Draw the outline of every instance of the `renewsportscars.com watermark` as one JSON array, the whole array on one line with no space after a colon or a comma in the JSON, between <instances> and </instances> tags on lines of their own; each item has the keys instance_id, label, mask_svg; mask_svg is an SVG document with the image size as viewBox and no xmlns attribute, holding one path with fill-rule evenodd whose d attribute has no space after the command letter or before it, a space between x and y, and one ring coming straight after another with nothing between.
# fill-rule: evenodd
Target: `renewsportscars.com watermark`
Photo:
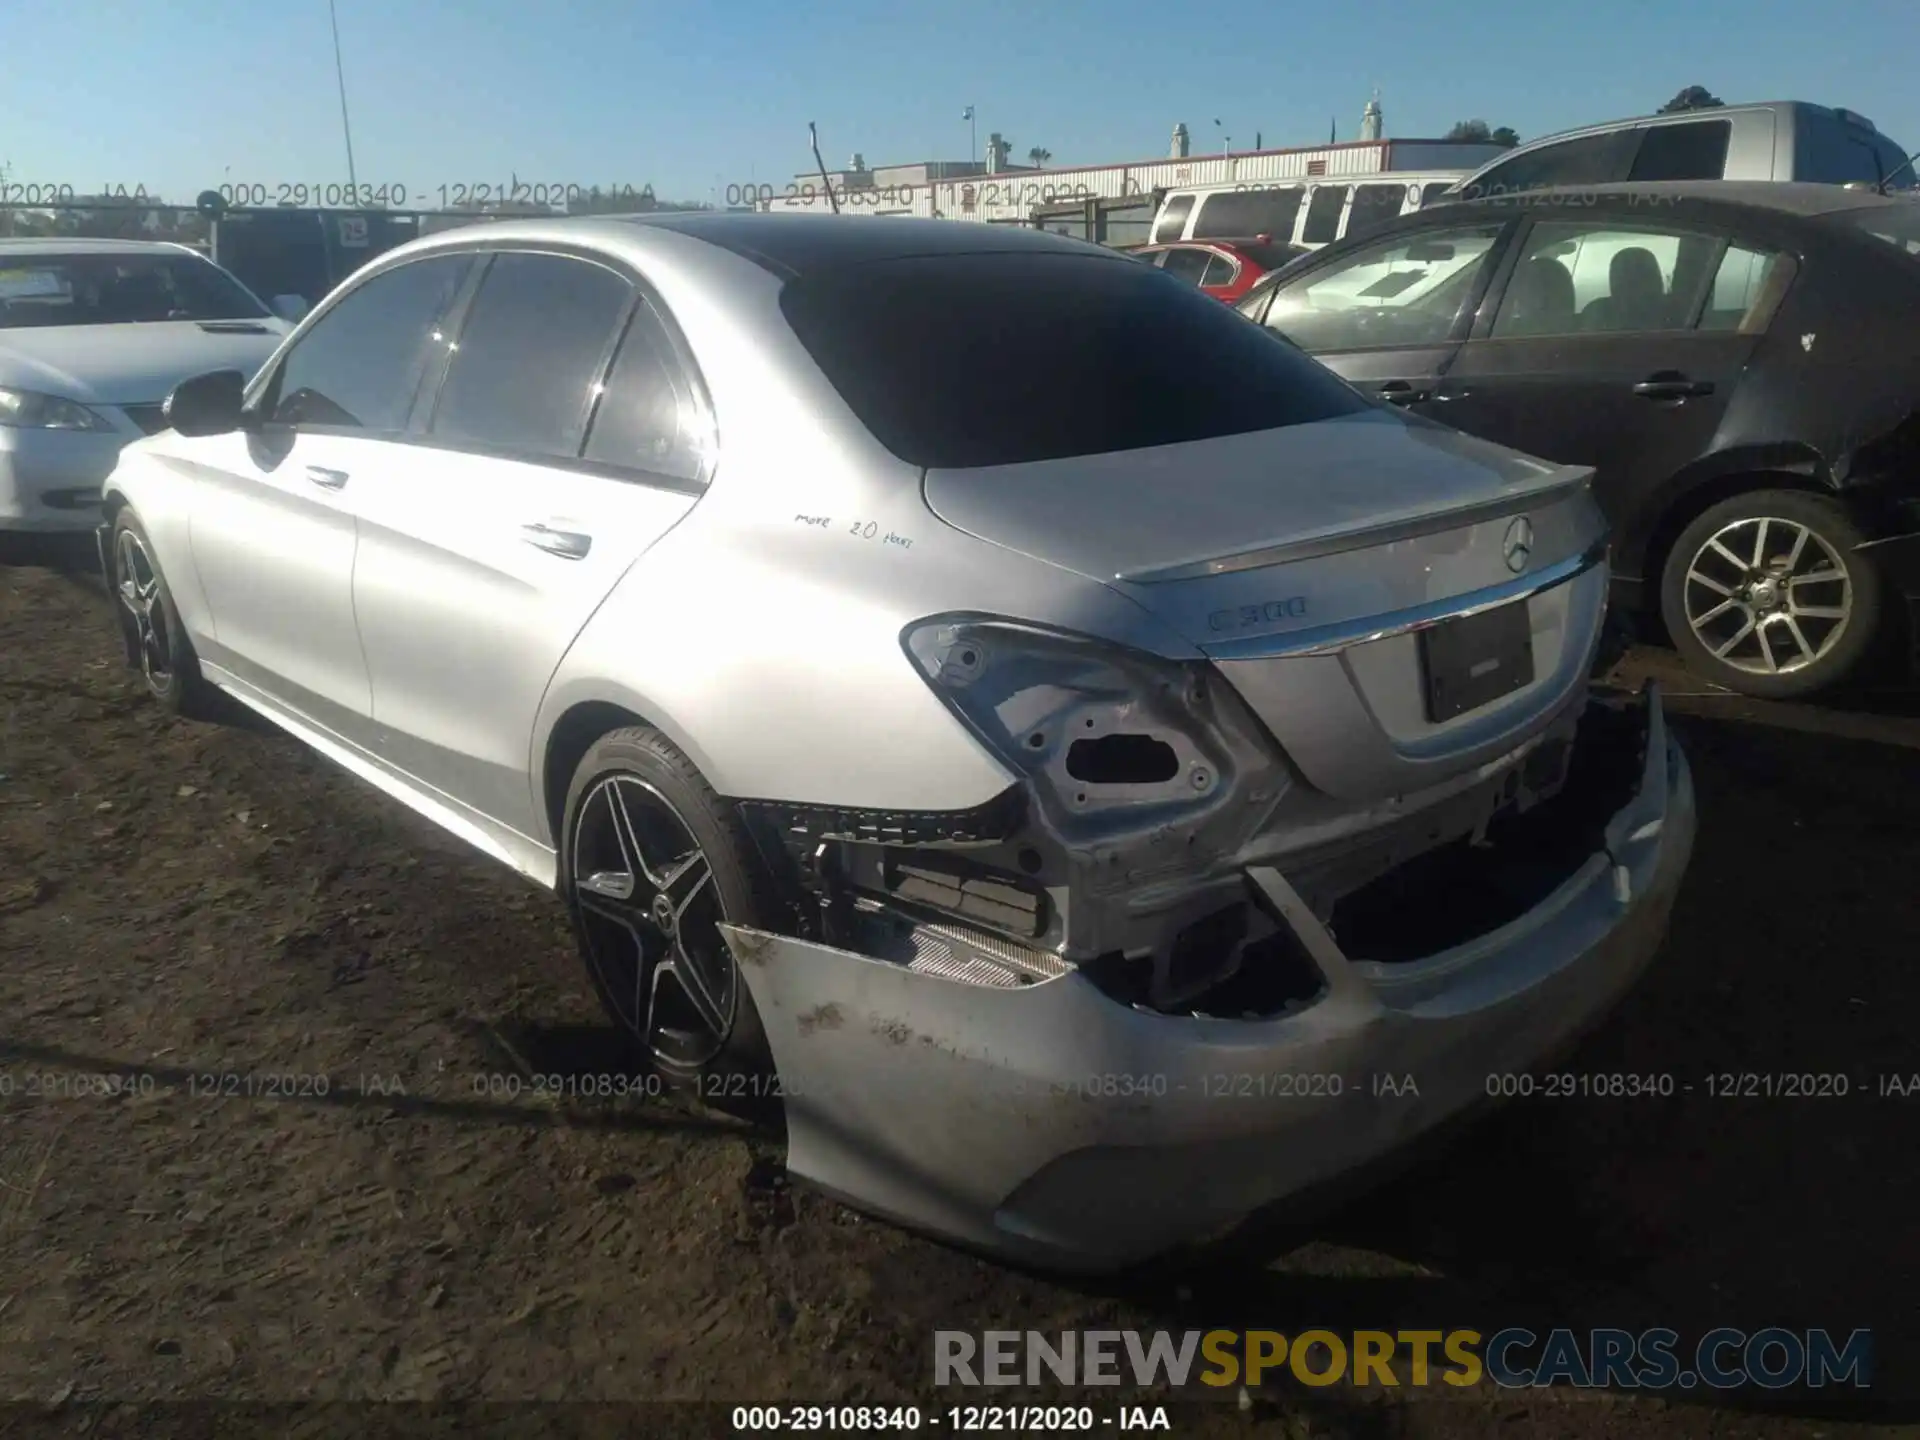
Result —
<instances>
[{"instance_id":1,"label":"renewsportscars.com watermark","mask_svg":"<svg viewBox=\"0 0 1920 1440\"><path fill-rule=\"evenodd\" d=\"M1872 1332L1860 1328L1840 1337L1826 1330L1716 1328L1686 1347L1675 1330L1554 1329L1542 1334L1516 1326L1486 1335L1475 1330L1243 1331L935 1331L934 1380L937 1386L1139 1385L1229 1387L1285 1378L1310 1386L1393 1387L1472 1386L1646 1389L1712 1389L1871 1386Z\"/></svg>"}]
</instances>

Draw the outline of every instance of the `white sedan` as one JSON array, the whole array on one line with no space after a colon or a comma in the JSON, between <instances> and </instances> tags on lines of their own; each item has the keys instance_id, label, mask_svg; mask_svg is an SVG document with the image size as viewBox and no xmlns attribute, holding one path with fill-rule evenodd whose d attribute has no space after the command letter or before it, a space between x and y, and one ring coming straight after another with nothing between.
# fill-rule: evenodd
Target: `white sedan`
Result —
<instances>
[{"instance_id":1,"label":"white sedan","mask_svg":"<svg viewBox=\"0 0 1920 1440\"><path fill-rule=\"evenodd\" d=\"M209 370L236 368L250 374L269 357L301 312L298 297L280 297L274 314L231 275L185 246L167 243L63 238L0 242L0 531L87 532L99 522L100 488L125 443L164 428L161 405L176 383Z\"/></svg>"}]
</instances>

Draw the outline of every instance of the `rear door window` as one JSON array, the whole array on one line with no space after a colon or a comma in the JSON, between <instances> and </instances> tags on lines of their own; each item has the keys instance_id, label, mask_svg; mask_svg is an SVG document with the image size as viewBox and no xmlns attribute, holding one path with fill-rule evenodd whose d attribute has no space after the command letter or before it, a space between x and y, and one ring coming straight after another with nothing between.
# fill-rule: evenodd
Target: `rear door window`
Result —
<instances>
[{"instance_id":1,"label":"rear door window","mask_svg":"<svg viewBox=\"0 0 1920 1440\"><path fill-rule=\"evenodd\" d=\"M1233 262L1218 254L1209 256L1204 272L1199 281L1200 286L1225 286L1231 284L1234 278L1236 267Z\"/></svg>"},{"instance_id":2,"label":"rear door window","mask_svg":"<svg viewBox=\"0 0 1920 1440\"><path fill-rule=\"evenodd\" d=\"M1180 248L1166 252L1160 268L1186 283L1198 285L1208 266L1211 252L1190 248Z\"/></svg>"},{"instance_id":3,"label":"rear door window","mask_svg":"<svg viewBox=\"0 0 1920 1440\"><path fill-rule=\"evenodd\" d=\"M1732 130L1732 121L1722 119L1658 124L1646 128L1628 177L1630 181L1706 180L1724 178Z\"/></svg>"},{"instance_id":4,"label":"rear door window","mask_svg":"<svg viewBox=\"0 0 1920 1440\"><path fill-rule=\"evenodd\" d=\"M1263 234L1283 243L1292 237L1304 196L1304 190L1297 185L1280 188L1214 192L1205 196L1194 229L1194 238L1252 238Z\"/></svg>"},{"instance_id":5,"label":"rear door window","mask_svg":"<svg viewBox=\"0 0 1920 1440\"><path fill-rule=\"evenodd\" d=\"M703 481L713 456L714 436L707 405L652 304L643 300L635 309L592 415L584 452L587 459L691 482Z\"/></svg>"},{"instance_id":6,"label":"rear door window","mask_svg":"<svg viewBox=\"0 0 1920 1440\"><path fill-rule=\"evenodd\" d=\"M508 252L495 256L464 322L427 431L435 440L539 457L572 458L579 454L589 411L610 350L634 296L630 282L605 266L561 255Z\"/></svg>"},{"instance_id":7,"label":"rear door window","mask_svg":"<svg viewBox=\"0 0 1920 1440\"><path fill-rule=\"evenodd\" d=\"M794 332L854 413L882 445L909 464L938 469L1016 464L1182 443L1365 413L1371 404L1332 373L1204 293L1117 257L1002 253L918 257L835 267L788 282L780 305Z\"/></svg>"},{"instance_id":8,"label":"rear door window","mask_svg":"<svg viewBox=\"0 0 1920 1440\"><path fill-rule=\"evenodd\" d=\"M1550 186L1597 185L1623 180L1640 141L1639 130L1630 127L1544 144L1497 163L1467 187L1466 198L1512 194Z\"/></svg>"},{"instance_id":9,"label":"rear door window","mask_svg":"<svg viewBox=\"0 0 1920 1440\"><path fill-rule=\"evenodd\" d=\"M1162 243L1183 238L1184 227L1194 205L1195 197L1191 194L1181 194L1170 197L1155 224L1152 236L1154 243Z\"/></svg>"},{"instance_id":10,"label":"rear door window","mask_svg":"<svg viewBox=\"0 0 1920 1440\"><path fill-rule=\"evenodd\" d=\"M1351 237L1364 234L1399 217L1405 205L1407 187L1399 183L1362 185L1355 187L1344 234Z\"/></svg>"},{"instance_id":11,"label":"rear door window","mask_svg":"<svg viewBox=\"0 0 1920 1440\"><path fill-rule=\"evenodd\" d=\"M1687 329L1720 242L1717 237L1658 226L1627 228L1602 223L1550 222L1533 225L1493 322L1490 338L1671 331Z\"/></svg>"},{"instance_id":12,"label":"rear door window","mask_svg":"<svg viewBox=\"0 0 1920 1440\"><path fill-rule=\"evenodd\" d=\"M1313 245L1328 244L1338 238L1340 218L1348 196L1348 187L1343 185L1322 185L1314 189L1309 203L1302 243Z\"/></svg>"},{"instance_id":13,"label":"rear door window","mask_svg":"<svg viewBox=\"0 0 1920 1440\"><path fill-rule=\"evenodd\" d=\"M1739 245L1729 245L1719 264L1698 329L1709 332L1760 333L1766 328L1791 282L1796 266L1791 258L1782 254Z\"/></svg>"}]
</instances>

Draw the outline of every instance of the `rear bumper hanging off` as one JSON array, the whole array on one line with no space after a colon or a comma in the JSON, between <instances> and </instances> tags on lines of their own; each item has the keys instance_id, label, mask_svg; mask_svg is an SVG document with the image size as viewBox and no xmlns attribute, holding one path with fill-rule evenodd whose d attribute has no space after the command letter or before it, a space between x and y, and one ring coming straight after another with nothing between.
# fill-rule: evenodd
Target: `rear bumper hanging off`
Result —
<instances>
[{"instance_id":1,"label":"rear bumper hanging off","mask_svg":"<svg viewBox=\"0 0 1920 1440\"><path fill-rule=\"evenodd\" d=\"M1485 1097L1501 1077L1548 1058L1616 1002L1660 946L1697 825L1690 773L1652 688L1628 702L1646 753L1637 784L1606 825L1604 841L1547 898L1489 933L1403 964L1350 960L1278 868L1252 865L1246 877L1293 932L1325 983L1316 1000L1257 1020L1163 1013L1115 1001L1077 968L1001 985L743 927L723 926L766 1028L786 1105L791 1172L864 1210L1028 1263L1093 1272L1122 1269L1231 1230L1255 1212L1366 1167Z\"/></svg>"}]
</instances>

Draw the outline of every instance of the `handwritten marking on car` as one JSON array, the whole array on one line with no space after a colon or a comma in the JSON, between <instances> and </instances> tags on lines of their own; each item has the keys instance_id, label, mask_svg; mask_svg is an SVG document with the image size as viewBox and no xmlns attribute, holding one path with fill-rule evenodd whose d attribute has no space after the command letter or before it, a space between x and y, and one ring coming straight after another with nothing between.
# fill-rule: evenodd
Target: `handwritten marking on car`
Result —
<instances>
[{"instance_id":1,"label":"handwritten marking on car","mask_svg":"<svg viewBox=\"0 0 1920 1440\"><path fill-rule=\"evenodd\" d=\"M913 540L889 529L883 535L877 522L854 520L846 533L853 537L868 540L880 539L883 544L894 546L905 549L911 548Z\"/></svg>"},{"instance_id":2,"label":"handwritten marking on car","mask_svg":"<svg viewBox=\"0 0 1920 1440\"><path fill-rule=\"evenodd\" d=\"M793 522L813 527L824 528L830 524L832 517L824 516L813 516L801 514L796 514Z\"/></svg>"},{"instance_id":3,"label":"handwritten marking on car","mask_svg":"<svg viewBox=\"0 0 1920 1440\"><path fill-rule=\"evenodd\" d=\"M1305 618L1308 613L1308 602L1306 596L1294 596L1252 605L1244 605L1210 612L1207 622L1210 630L1217 632L1251 627L1255 625L1277 623L1284 620Z\"/></svg>"}]
</instances>

